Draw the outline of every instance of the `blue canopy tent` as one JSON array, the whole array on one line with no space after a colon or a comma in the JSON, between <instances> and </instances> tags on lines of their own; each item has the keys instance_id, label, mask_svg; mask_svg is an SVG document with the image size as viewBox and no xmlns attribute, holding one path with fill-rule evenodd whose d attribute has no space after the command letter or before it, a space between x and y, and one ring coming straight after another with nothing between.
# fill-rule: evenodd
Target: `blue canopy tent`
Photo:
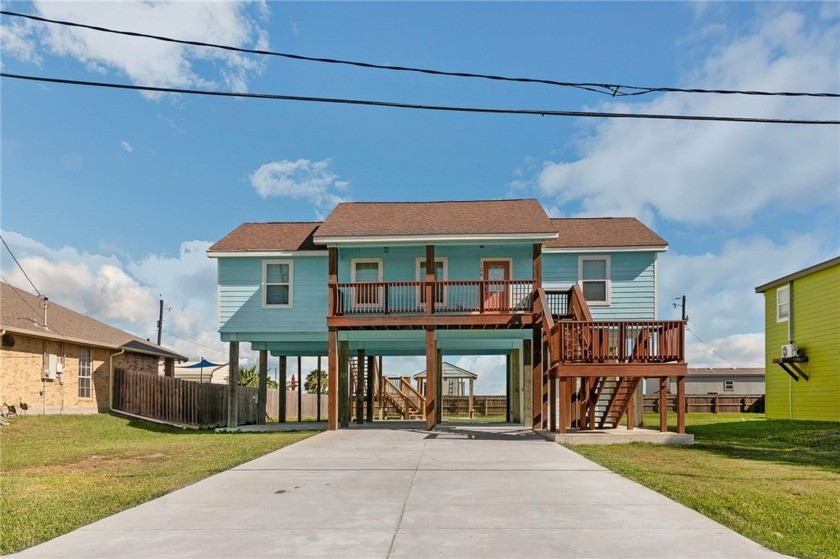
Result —
<instances>
[{"instance_id":1,"label":"blue canopy tent","mask_svg":"<svg viewBox=\"0 0 840 559\"><path fill-rule=\"evenodd\" d=\"M187 365L179 365L179 368L187 368L191 369L200 368L200 383L203 382L203 367L217 367L222 365L218 364L207 361L206 359L202 357L201 360L193 364Z\"/></svg>"}]
</instances>

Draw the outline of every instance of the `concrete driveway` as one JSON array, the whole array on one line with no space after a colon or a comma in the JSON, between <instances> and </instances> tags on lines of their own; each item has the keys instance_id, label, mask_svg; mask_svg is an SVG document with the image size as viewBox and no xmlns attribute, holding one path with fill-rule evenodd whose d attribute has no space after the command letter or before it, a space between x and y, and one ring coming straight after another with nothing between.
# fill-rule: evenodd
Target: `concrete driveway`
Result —
<instances>
[{"instance_id":1,"label":"concrete driveway","mask_svg":"<svg viewBox=\"0 0 840 559\"><path fill-rule=\"evenodd\" d=\"M375 558L394 557L508 558L519 557L724 558L781 557L701 515L593 463L527 429L515 427L470 427L442 427L436 432L372 428L326 432L127 511L118 514L21 553L17 557L129 558L134 557L324 557Z\"/></svg>"}]
</instances>

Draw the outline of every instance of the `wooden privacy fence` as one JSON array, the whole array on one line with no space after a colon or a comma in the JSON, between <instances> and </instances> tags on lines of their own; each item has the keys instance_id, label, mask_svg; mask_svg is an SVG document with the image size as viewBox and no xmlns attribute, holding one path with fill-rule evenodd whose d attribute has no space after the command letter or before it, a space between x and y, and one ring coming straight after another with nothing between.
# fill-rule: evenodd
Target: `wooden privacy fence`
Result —
<instances>
[{"instance_id":1,"label":"wooden privacy fence","mask_svg":"<svg viewBox=\"0 0 840 559\"><path fill-rule=\"evenodd\" d=\"M475 395L473 398L475 415L506 415L507 405L507 398L503 395ZM469 405L469 396L451 396L443 395L441 404L443 413L449 415L468 415Z\"/></svg>"},{"instance_id":2,"label":"wooden privacy fence","mask_svg":"<svg viewBox=\"0 0 840 559\"><path fill-rule=\"evenodd\" d=\"M686 395L686 412L691 413L764 413L764 395L711 395ZM644 412L659 412L659 396L644 396ZM676 396L670 394L667 398L667 411L676 411Z\"/></svg>"},{"instance_id":3,"label":"wooden privacy fence","mask_svg":"<svg viewBox=\"0 0 840 559\"><path fill-rule=\"evenodd\" d=\"M152 419L185 426L207 428L227 426L227 385L201 383L170 377L166 377L114 368L113 405L114 410ZM253 424L257 422L257 388L237 386L238 424Z\"/></svg>"},{"instance_id":4,"label":"wooden privacy fence","mask_svg":"<svg viewBox=\"0 0 840 559\"><path fill-rule=\"evenodd\" d=\"M318 395L305 392L301 394L301 417L305 420L312 420L317 419L317 409ZM273 421L277 421L279 416L279 389L267 389L266 410L266 417ZM296 421L298 418L298 392L286 390L286 421ZM328 397L325 393L321 395L321 411L320 416L321 420L326 420L328 407Z\"/></svg>"}]
</instances>

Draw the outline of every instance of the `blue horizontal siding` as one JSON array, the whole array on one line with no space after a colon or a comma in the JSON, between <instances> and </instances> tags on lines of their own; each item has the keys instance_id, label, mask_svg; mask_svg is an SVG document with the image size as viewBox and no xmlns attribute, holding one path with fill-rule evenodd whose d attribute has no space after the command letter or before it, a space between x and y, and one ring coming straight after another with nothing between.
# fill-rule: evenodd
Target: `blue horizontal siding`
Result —
<instances>
[{"instance_id":1,"label":"blue horizontal siding","mask_svg":"<svg viewBox=\"0 0 840 559\"><path fill-rule=\"evenodd\" d=\"M219 275L218 295L220 331L224 333L289 332L326 332L326 318L328 301L327 278L327 257L306 256L285 258L294 262L292 284L292 308L263 308L261 287L263 258L252 258L242 257L218 259Z\"/></svg>"},{"instance_id":2,"label":"blue horizontal siding","mask_svg":"<svg viewBox=\"0 0 840 559\"><path fill-rule=\"evenodd\" d=\"M587 253L586 256L610 256L610 306L589 306L594 320L655 320L655 277L654 268L656 252L616 252L612 253ZM578 262L580 253L549 253L543 255L543 283L546 288L567 289L578 282Z\"/></svg>"}]
</instances>

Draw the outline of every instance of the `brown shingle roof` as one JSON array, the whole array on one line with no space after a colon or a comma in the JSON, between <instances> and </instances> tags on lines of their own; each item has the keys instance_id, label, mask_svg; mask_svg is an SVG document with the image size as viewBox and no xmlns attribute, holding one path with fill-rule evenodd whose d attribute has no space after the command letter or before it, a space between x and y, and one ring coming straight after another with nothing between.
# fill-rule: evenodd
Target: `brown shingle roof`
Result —
<instances>
[{"instance_id":1,"label":"brown shingle roof","mask_svg":"<svg viewBox=\"0 0 840 559\"><path fill-rule=\"evenodd\" d=\"M47 328L44 328L44 320L40 297L12 286L4 282L0 282L0 328L44 338L72 341L92 345L117 349L125 347L127 351L151 354L186 361L186 357L165 348L62 306L50 300L48 305Z\"/></svg>"},{"instance_id":2,"label":"brown shingle roof","mask_svg":"<svg viewBox=\"0 0 840 559\"><path fill-rule=\"evenodd\" d=\"M609 247L667 247L667 242L662 238L635 218L629 217L620 218L552 218L551 222L554 228L558 233L558 238L544 242L544 248L586 248Z\"/></svg>"},{"instance_id":3,"label":"brown shingle roof","mask_svg":"<svg viewBox=\"0 0 840 559\"><path fill-rule=\"evenodd\" d=\"M321 224L320 222L274 222L270 223L244 223L209 248L209 252L289 251L308 250L319 250L325 248L313 244L313 235Z\"/></svg>"},{"instance_id":4,"label":"brown shingle roof","mask_svg":"<svg viewBox=\"0 0 840 559\"><path fill-rule=\"evenodd\" d=\"M536 199L523 200L509 200L369 203L352 202L339 204L327 218L315 234L315 241L327 238L352 237L386 237L458 235L552 234L554 229L543 208Z\"/></svg>"}]
</instances>

